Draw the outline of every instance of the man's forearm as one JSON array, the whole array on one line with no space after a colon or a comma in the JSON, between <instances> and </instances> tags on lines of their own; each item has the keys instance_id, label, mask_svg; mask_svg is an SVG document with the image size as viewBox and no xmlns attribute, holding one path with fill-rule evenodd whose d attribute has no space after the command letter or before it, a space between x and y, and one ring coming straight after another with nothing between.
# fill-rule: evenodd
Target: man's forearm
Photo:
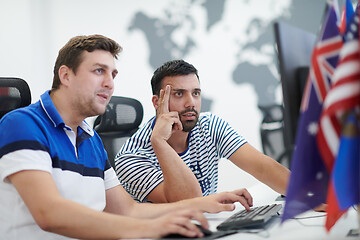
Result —
<instances>
[{"instance_id":1,"label":"man's forearm","mask_svg":"<svg viewBox=\"0 0 360 240\"><path fill-rule=\"evenodd\" d=\"M97 211L75 202L64 198L60 195L54 182L51 176L48 172L36 170L29 170L16 173L9 176L9 180L15 187L24 201L34 219L39 227L44 230L74 238L85 239L108 239L129 238L136 235L137 230L147 225L147 221L142 224L137 219Z\"/></svg>"},{"instance_id":2,"label":"man's forearm","mask_svg":"<svg viewBox=\"0 0 360 240\"><path fill-rule=\"evenodd\" d=\"M74 238L85 239L107 239L130 238L135 236L139 233L142 226L138 218L136 219L108 213L95 211L84 206L65 199L60 205L55 208L39 221L39 225L43 230Z\"/></svg>"},{"instance_id":3,"label":"man's forearm","mask_svg":"<svg viewBox=\"0 0 360 240\"><path fill-rule=\"evenodd\" d=\"M267 176L265 181L269 187L270 187L277 192L281 194L286 195L286 192L289 179L290 175L290 170L285 167L279 163L275 161L274 161L270 167L269 165L269 169L267 172Z\"/></svg>"},{"instance_id":4,"label":"man's forearm","mask_svg":"<svg viewBox=\"0 0 360 240\"><path fill-rule=\"evenodd\" d=\"M188 209L211 213L216 213L224 211L233 211L235 208L234 202L240 202L245 208L249 210L253 203L252 197L246 189L238 189L231 192L223 192L215 194L210 195L205 197L201 197L193 198L166 204L137 203L132 207L130 213L129 211L130 216L138 217L143 218L150 218L159 216L175 210L179 210Z\"/></svg>"},{"instance_id":5,"label":"man's forearm","mask_svg":"<svg viewBox=\"0 0 360 240\"><path fill-rule=\"evenodd\" d=\"M167 202L172 202L180 200L185 199L202 196L202 192L198 181L195 176L191 170L183 161L171 146L164 140L154 140L153 138L152 142L153 148L158 160L163 173L164 181L162 187L162 191L165 198Z\"/></svg>"}]
</instances>

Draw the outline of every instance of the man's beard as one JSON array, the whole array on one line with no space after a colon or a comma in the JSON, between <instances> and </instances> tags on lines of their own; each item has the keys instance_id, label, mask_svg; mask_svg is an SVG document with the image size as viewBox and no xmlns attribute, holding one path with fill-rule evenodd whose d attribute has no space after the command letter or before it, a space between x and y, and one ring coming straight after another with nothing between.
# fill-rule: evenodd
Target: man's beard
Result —
<instances>
[{"instance_id":1,"label":"man's beard","mask_svg":"<svg viewBox=\"0 0 360 240\"><path fill-rule=\"evenodd\" d=\"M180 116L180 120L182 124L183 128L183 132L189 132L195 127L197 122L198 122L199 115L197 111L195 109L191 108L192 109L187 109L179 114ZM188 112L194 112L195 114L195 119L193 120L182 120L181 117L182 115L187 113Z\"/></svg>"},{"instance_id":2,"label":"man's beard","mask_svg":"<svg viewBox=\"0 0 360 240\"><path fill-rule=\"evenodd\" d=\"M80 101L79 99L77 103L74 103L74 106L77 106L78 111L81 115L89 117L100 115L104 114L106 110L106 106L107 106L110 100L110 98L107 102L105 106L101 106L93 100L88 100L89 99L85 100Z\"/></svg>"}]
</instances>

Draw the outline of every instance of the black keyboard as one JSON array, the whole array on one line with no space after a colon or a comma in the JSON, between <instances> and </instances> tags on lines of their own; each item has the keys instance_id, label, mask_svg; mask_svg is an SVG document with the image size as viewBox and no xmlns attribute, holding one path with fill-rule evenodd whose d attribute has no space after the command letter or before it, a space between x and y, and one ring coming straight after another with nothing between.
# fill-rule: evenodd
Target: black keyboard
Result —
<instances>
[{"instance_id":1,"label":"black keyboard","mask_svg":"<svg viewBox=\"0 0 360 240\"><path fill-rule=\"evenodd\" d=\"M266 205L252 208L252 211L247 211L246 209L242 211L236 213L231 216L219 225L218 224L217 229L222 231L229 230L235 230L245 228L260 226L264 224L282 208L282 204L274 204L270 205Z\"/></svg>"}]
</instances>

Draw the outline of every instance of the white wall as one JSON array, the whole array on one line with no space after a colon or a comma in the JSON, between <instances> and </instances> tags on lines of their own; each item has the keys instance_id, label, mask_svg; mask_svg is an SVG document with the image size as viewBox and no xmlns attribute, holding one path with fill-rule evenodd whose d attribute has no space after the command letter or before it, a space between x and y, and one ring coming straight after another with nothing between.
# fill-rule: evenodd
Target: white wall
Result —
<instances>
[{"instance_id":1,"label":"white wall","mask_svg":"<svg viewBox=\"0 0 360 240\"><path fill-rule=\"evenodd\" d=\"M76 35L99 33L105 35L119 42L124 49L118 62L119 75L116 80L116 87L114 95L133 97L141 101L145 110L144 120L148 119L155 113L151 104L150 80L153 70L148 62L149 50L144 35L138 31L129 32L127 29L133 17L133 13L140 10L151 15L160 16L165 14L164 9L171 4L180 4L181 1L161 0L134 0L130 1L120 0L0 0L0 76L16 76L25 79L30 85L33 101L37 101L42 93L51 87L53 73L52 69L59 49L72 37ZM192 8L191 13L199 27L192 33L196 39L198 46L187 56L187 60L195 65L199 71L203 92L207 97L214 99L212 111L230 122L232 126L244 135L252 145L261 150L259 131L259 125L262 117L257 107L257 97L251 85L235 85L231 80L230 72L234 65L234 58L239 61L244 58L251 57L255 64L268 61L272 61L261 56L254 58L256 51L239 54L234 54L238 45L245 44L248 40L258 36L256 32L244 34L253 14L261 16L269 21L273 20L273 16L285 14L291 2L287 0L275 1L251 0L253 1L227 0L225 8L226 16L219 25L214 26L211 32L204 32L200 27L205 25L204 11L200 8ZM251 186L255 181L236 169L229 163L224 162L221 166L220 179L220 189L230 189L234 186ZM176 32L174 37L181 44L182 32ZM238 177L239 181L233 183L234 174ZM276 62L273 62L273 69L276 69ZM267 4L278 7L272 9Z\"/></svg>"}]
</instances>

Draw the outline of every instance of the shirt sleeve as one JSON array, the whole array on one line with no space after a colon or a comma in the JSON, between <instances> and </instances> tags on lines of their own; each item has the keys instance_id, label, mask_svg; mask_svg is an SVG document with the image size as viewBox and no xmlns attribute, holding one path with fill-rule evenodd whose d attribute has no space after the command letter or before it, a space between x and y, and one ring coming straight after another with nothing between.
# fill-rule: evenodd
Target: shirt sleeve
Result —
<instances>
[{"instance_id":1,"label":"shirt sleeve","mask_svg":"<svg viewBox=\"0 0 360 240\"><path fill-rule=\"evenodd\" d=\"M36 125L32 118L20 111L15 112L7 115L1 119L0 124L0 180L7 182L7 177L12 174L24 170L39 170L51 172L52 167L52 163L50 155L46 146L46 139Z\"/></svg>"},{"instance_id":2,"label":"shirt sleeve","mask_svg":"<svg viewBox=\"0 0 360 240\"><path fill-rule=\"evenodd\" d=\"M120 183L113 168L111 167L110 167L106 169L104 175L105 190L107 190L116 186L120 184Z\"/></svg>"},{"instance_id":3,"label":"shirt sleeve","mask_svg":"<svg viewBox=\"0 0 360 240\"><path fill-rule=\"evenodd\" d=\"M160 167L157 163L157 161L152 161L151 157L148 157L145 155L129 153L124 153L119 155L115 162L116 162L116 171L119 178L121 184L134 199L138 201L143 202L151 191L159 185L163 180L163 175Z\"/></svg>"},{"instance_id":4,"label":"shirt sleeve","mask_svg":"<svg viewBox=\"0 0 360 240\"><path fill-rule=\"evenodd\" d=\"M245 138L232 128L229 123L217 116L209 113L209 128L210 134L215 144L221 158L228 158L238 149L247 142Z\"/></svg>"}]
</instances>

